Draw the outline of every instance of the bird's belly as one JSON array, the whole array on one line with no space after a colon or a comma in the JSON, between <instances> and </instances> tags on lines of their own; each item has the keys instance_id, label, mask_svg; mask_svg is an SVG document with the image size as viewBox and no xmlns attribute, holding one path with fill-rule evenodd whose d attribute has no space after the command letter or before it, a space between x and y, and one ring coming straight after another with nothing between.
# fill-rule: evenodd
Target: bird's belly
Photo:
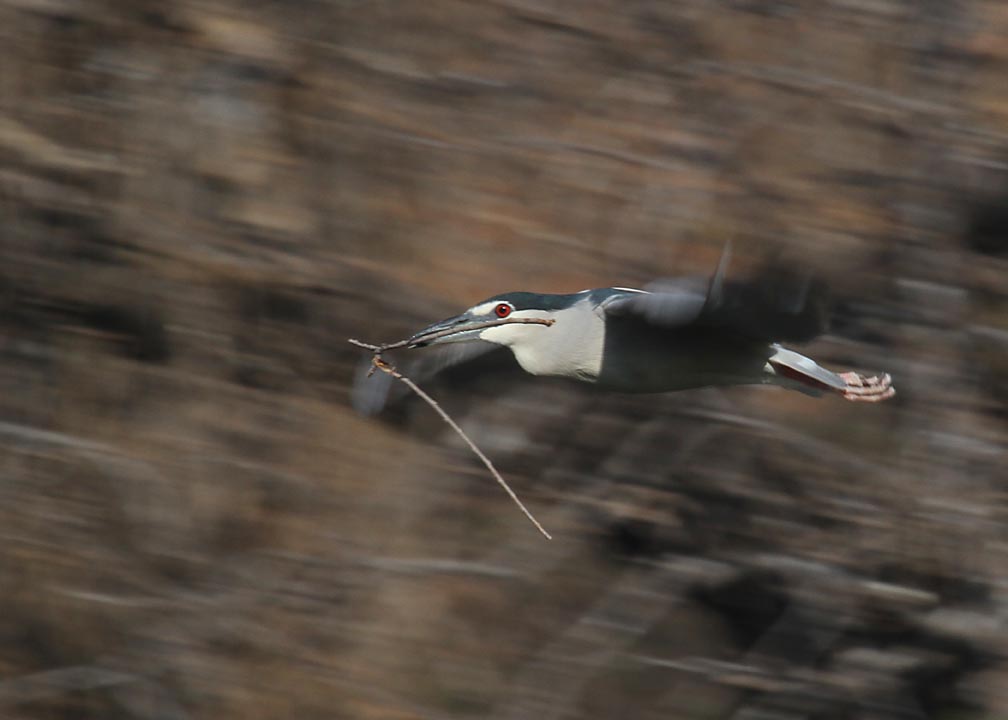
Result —
<instances>
[{"instance_id":1,"label":"bird's belly","mask_svg":"<svg viewBox=\"0 0 1008 720\"><path fill-rule=\"evenodd\" d=\"M622 342L617 350L607 347L596 383L601 388L625 392L666 392L700 387L758 383L763 380L765 363L770 351L766 345L743 342L729 342L690 338L668 339L663 337L649 342Z\"/></svg>"}]
</instances>

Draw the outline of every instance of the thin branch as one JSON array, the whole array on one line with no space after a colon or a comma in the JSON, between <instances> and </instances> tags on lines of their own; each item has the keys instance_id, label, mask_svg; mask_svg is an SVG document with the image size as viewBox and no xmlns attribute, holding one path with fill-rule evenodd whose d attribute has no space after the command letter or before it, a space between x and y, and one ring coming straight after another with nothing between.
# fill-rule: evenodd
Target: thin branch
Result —
<instances>
[{"instance_id":1,"label":"thin branch","mask_svg":"<svg viewBox=\"0 0 1008 720\"><path fill-rule=\"evenodd\" d=\"M434 340L454 334L458 332L458 328L448 328L422 336L418 341L416 336L402 341L380 345L369 344L352 338L348 339L350 343L362 348L370 350L379 355L388 350L409 347L417 342L429 343ZM477 330L509 324L535 324L547 326L552 326L556 320L544 318L507 318L474 323L465 325L465 331Z\"/></svg>"},{"instance_id":2,"label":"thin branch","mask_svg":"<svg viewBox=\"0 0 1008 720\"><path fill-rule=\"evenodd\" d=\"M75 692L112 687L141 681L139 676L93 665L76 665L33 673L3 680L0 684L0 707L6 707L41 701Z\"/></svg>"},{"instance_id":3,"label":"thin branch","mask_svg":"<svg viewBox=\"0 0 1008 720\"><path fill-rule=\"evenodd\" d=\"M443 410L439 404L415 383L398 371L380 356L386 350L409 346L410 340L384 345L375 345L362 342L351 338L347 340L352 344L370 350L374 353L372 360L372 371L378 369L401 381L436 411L441 417L462 439L487 468L494 478L537 529L548 539L552 537L525 506L494 466L490 460L464 432L458 424ZM471 329L516 323L551 325L554 321L542 319L514 319L499 321L490 321L466 328ZM448 330L434 333L424 339L434 339L457 331Z\"/></svg>"}]
</instances>

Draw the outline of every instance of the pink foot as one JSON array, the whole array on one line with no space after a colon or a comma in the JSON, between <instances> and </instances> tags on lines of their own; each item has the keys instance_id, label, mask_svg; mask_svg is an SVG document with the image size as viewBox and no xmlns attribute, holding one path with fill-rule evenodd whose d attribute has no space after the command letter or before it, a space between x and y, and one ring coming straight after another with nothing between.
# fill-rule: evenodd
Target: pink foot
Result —
<instances>
[{"instance_id":1,"label":"pink foot","mask_svg":"<svg viewBox=\"0 0 1008 720\"><path fill-rule=\"evenodd\" d=\"M891 378L887 373L880 376L866 377L854 372L839 373L840 378L846 383L846 389L840 392L844 398L851 401L870 402L879 402L895 396L895 390L892 386Z\"/></svg>"}]
</instances>

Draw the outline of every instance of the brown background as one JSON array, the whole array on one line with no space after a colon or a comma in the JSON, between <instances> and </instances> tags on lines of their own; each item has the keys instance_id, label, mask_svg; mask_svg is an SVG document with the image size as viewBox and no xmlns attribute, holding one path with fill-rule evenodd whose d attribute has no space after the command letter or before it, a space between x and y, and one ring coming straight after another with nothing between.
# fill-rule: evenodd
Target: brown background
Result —
<instances>
[{"instance_id":1,"label":"brown background","mask_svg":"<svg viewBox=\"0 0 1008 720\"><path fill-rule=\"evenodd\" d=\"M204 2L6 0L0 17L0 715L29 718L1000 718L1008 716L1008 496L1005 483L1008 316L1008 6L997 0L634 1ZM891 371L900 395L885 406L858 406L758 387L646 397L603 396L492 366L429 384L557 538L543 541L430 409L405 397L377 419L355 416L347 400L360 355L345 339L393 340L497 292L638 284L663 275L710 272L726 239L736 244L735 274L772 255L826 276L834 293L833 331L807 349L827 365Z\"/></svg>"}]
</instances>

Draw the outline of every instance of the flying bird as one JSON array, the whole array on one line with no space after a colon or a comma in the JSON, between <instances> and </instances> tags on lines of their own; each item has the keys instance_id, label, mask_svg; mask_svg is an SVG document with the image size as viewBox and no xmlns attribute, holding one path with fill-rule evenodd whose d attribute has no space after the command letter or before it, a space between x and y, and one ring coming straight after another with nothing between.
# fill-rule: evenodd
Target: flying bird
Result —
<instances>
[{"instance_id":1,"label":"flying bird","mask_svg":"<svg viewBox=\"0 0 1008 720\"><path fill-rule=\"evenodd\" d=\"M825 330L824 289L820 283L788 273L765 274L750 283L724 280L730 251L727 247L712 279L682 278L660 281L640 289L621 287L596 288L569 294L511 292L490 297L458 315L432 324L409 338L409 348L465 342L470 349L447 359L447 365L501 345L511 350L519 365L531 375L564 377L617 392L657 393L712 386L770 384L817 395L830 392L850 401L878 402L895 396L889 374L866 376L853 372L834 372L780 343L808 341ZM367 393L355 388L355 404L362 412L375 412L384 402L384 391ZM527 323L532 319L548 321L549 325Z\"/></svg>"}]
</instances>

